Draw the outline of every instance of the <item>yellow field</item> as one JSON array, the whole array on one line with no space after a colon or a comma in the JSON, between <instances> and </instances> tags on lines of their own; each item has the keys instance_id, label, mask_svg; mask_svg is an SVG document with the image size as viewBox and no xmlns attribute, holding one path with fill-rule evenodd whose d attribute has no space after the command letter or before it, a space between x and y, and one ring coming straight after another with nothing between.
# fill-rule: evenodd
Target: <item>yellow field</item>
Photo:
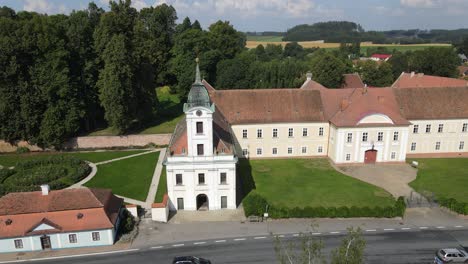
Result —
<instances>
[{"instance_id":1,"label":"yellow field","mask_svg":"<svg viewBox=\"0 0 468 264\"><path fill-rule=\"evenodd\" d=\"M362 42L360 47L379 47L377 46L393 47L397 48L402 47L407 47L408 49L421 47L438 46L452 46L449 44L439 44L435 43L427 44L374 44L371 42ZM316 41L307 41L303 42L297 42L305 48L311 48L315 47L322 48L338 48L340 45L340 43L323 43ZM246 41L246 48L254 48L260 45L272 44L285 46L288 42L282 41L284 42L277 42L257 41Z\"/></svg>"}]
</instances>

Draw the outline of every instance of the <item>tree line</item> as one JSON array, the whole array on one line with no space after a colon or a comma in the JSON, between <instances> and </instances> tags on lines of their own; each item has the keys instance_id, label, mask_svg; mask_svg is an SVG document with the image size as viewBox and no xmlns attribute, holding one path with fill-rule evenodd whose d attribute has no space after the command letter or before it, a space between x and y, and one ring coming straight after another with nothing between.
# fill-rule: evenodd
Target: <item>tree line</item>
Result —
<instances>
[{"instance_id":1,"label":"tree line","mask_svg":"<svg viewBox=\"0 0 468 264\"><path fill-rule=\"evenodd\" d=\"M393 43L408 44L437 43L451 43L456 44L461 42L463 38L468 36L468 29L442 30L422 30L418 29L400 30L378 31L365 31L362 26L354 22L342 21L330 21L328 22L320 22L312 24L301 24L287 30L283 36L283 41L304 41L323 40L326 42L333 42L338 43L343 42L351 42L360 41L358 42L370 41L377 44L389 44Z\"/></svg>"}]
</instances>

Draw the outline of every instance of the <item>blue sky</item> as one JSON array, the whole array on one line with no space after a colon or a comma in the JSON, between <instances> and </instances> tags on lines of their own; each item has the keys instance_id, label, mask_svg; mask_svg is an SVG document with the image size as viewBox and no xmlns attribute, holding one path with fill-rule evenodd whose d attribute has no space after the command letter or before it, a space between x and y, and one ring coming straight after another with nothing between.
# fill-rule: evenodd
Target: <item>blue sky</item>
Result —
<instances>
[{"instance_id":1,"label":"blue sky","mask_svg":"<svg viewBox=\"0 0 468 264\"><path fill-rule=\"evenodd\" d=\"M198 19L204 28L218 20L229 20L238 30L247 31L283 31L298 24L310 24L321 21L340 20L353 21L360 24L367 30L409 29L413 28L430 29L451 29L468 27L468 0L133 0L133 6L138 9L163 3L171 4L176 8L179 20L187 16L193 20ZM68 13L74 10L86 8L89 0L0 0L0 6L6 5L17 10L25 10L51 14L60 13ZM96 4L106 9L108 5L108 0L95 0Z\"/></svg>"}]
</instances>

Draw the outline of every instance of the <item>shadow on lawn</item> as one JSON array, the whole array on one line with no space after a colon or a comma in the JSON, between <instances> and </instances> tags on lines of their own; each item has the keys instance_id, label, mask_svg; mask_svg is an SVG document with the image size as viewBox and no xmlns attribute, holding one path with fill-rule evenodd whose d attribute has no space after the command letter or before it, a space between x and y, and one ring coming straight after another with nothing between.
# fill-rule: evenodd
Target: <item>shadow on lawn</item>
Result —
<instances>
[{"instance_id":1,"label":"shadow on lawn","mask_svg":"<svg viewBox=\"0 0 468 264\"><path fill-rule=\"evenodd\" d=\"M241 186L243 188L237 188L237 195L236 193L237 201L236 200L238 206L244 198L253 190L256 189L255 183L252 174L252 168L248 159L243 158L239 158L239 161L237 167L237 186Z\"/></svg>"}]
</instances>

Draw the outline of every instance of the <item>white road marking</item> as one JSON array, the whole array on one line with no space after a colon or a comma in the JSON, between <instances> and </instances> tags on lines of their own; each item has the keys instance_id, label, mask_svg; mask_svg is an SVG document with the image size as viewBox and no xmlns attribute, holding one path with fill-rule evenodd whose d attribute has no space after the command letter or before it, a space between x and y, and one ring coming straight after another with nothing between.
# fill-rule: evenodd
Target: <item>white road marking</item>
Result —
<instances>
[{"instance_id":1,"label":"white road marking","mask_svg":"<svg viewBox=\"0 0 468 264\"><path fill-rule=\"evenodd\" d=\"M206 244L206 242L195 242L192 244L197 245Z\"/></svg>"},{"instance_id":2,"label":"white road marking","mask_svg":"<svg viewBox=\"0 0 468 264\"><path fill-rule=\"evenodd\" d=\"M330 234L339 234L341 232L337 231L332 231L334 232L330 232Z\"/></svg>"},{"instance_id":3,"label":"white road marking","mask_svg":"<svg viewBox=\"0 0 468 264\"><path fill-rule=\"evenodd\" d=\"M155 247L151 247L151 249L159 249L164 247L162 246L153 246Z\"/></svg>"},{"instance_id":4,"label":"white road marking","mask_svg":"<svg viewBox=\"0 0 468 264\"><path fill-rule=\"evenodd\" d=\"M317 233L312 233L312 235L320 235L322 233L319 232L315 232Z\"/></svg>"},{"instance_id":5,"label":"white road marking","mask_svg":"<svg viewBox=\"0 0 468 264\"><path fill-rule=\"evenodd\" d=\"M280 235L277 237L282 237L280 238L286 237L284 235Z\"/></svg>"},{"instance_id":6,"label":"white road marking","mask_svg":"<svg viewBox=\"0 0 468 264\"><path fill-rule=\"evenodd\" d=\"M141 250L139 249L127 249L129 250L112 251L102 252L83 254L74 255L64 256L50 257L44 258L28 259L22 260L6 261L0 262L1 263L14 263L32 261L36 261L53 260L58 259L73 258L80 257L93 256L100 255L113 254L120 253L131 252Z\"/></svg>"},{"instance_id":7,"label":"white road marking","mask_svg":"<svg viewBox=\"0 0 468 264\"><path fill-rule=\"evenodd\" d=\"M410 230L411 228L406 227L404 228L400 228L403 230Z\"/></svg>"},{"instance_id":8,"label":"white road marking","mask_svg":"<svg viewBox=\"0 0 468 264\"><path fill-rule=\"evenodd\" d=\"M245 238L238 238L234 239L234 241L243 241L247 239Z\"/></svg>"},{"instance_id":9,"label":"white road marking","mask_svg":"<svg viewBox=\"0 0 468 264\"><path fill-rule=\"evenodd\" d=\"M370 229L368 230L364 230L367 232L376 232L376 229Z\"/></svg>"},{"instance_id":10,"label":"white road marking","mask_svg":"<svg viewBox=\"0 0 468 264\"><path fill-rule=\"evenodd\" d=\"M396 229L390 228L386 228L388 229L384 229L384 231L394 231Z\"/></svg>"},{"instance_id":11,"label":"white road marking","mask_svg":"<svg viewBox=\"0 0 468 264\"><path fill-rule=\"evenodd\" d=\"M298 237L300 235L298 234L293 234L294 237Z\"/></svg>"},{"instance_id":12,"label":"white road marking","mask_svg":"<svg viewBox=\"0 0 468 264\"><path fill-rule=\"evenodd\" d=\"M185 245L183 244L175 244L171 246L175 247L180 247Z\"/></svg>"},{"instance_id":13,"label":"white road marking","mask_svg":"<svg viewBox=\"0 0 468 264\"><path fill-rule=\"evenodd\" d=\"M254 239L265 239L267 237L254 237Z\"/></svg>"},{"instance_id":14,"label":"white road marking","mask_svg":"<svg viewBox=\"0 0 468 264\"><path fill-rule=\"evenodd\" d=\"M227 241L225 240L219 240L215 241L215 243L223 243Z\"/></svg>"},{"instance_id":15,"label":"white road marking","mask_svg":"<svg viewBox=\"0 0 468 264\"><path fill-rule=\"evenodd\" d=\"M428 227L418 227L421 229L428 229Z\"/></svg>"},{"instance_id":16,"label":"white road marking","mask_svg":"<svg viewBox=\"0 0 468 264\"><path fill-rule=\"evenodd\" d=\"M440 229L444 229L446 227L444 226L438 226L435 228Z\"/></svg>"},{"instance_id":17,"label":"white road marking","mask_svg":"<svg viewBox=\"0 0 468 264\"><path fill-rule=\"evenodd\" d=\"M459 225L457 226L454 227L456 228L463 228L463 226Z\"/></svg>"}]
</instances>

